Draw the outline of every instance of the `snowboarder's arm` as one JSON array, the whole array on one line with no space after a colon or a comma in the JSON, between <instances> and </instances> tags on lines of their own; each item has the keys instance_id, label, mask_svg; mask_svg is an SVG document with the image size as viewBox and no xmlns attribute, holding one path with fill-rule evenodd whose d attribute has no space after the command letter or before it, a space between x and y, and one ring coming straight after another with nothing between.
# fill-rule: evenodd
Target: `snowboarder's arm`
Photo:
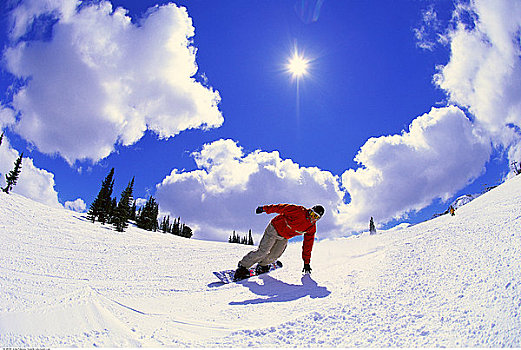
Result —
<instances>
[{"instance_id":1,"label":"snowboarder's arm","mask_svg":"<svg viewBox=\"0 0 521 350\"><path fill-rule=\"evenodd\" d=\"M315 234L315 230L313 228L312 232L311 232L304 234L303 244L302 249L302 258L304 262L304 264L310 264L311 254L311 253L313 246Z\"/></svg>"},{"instance_id":2,"label":"snowboarder's arm","mask_svg":"<svg viewBox=\"0 0 521 350\"><path fill-rule=\"evenodd\" d=\"M275 204L271 205L266 205L262 207L264 212L268 214L275 213L281 214L285 214L286 212L295 210L296 208L298 211L299 206L290 204Z\"/></svg>"}]
</instances>

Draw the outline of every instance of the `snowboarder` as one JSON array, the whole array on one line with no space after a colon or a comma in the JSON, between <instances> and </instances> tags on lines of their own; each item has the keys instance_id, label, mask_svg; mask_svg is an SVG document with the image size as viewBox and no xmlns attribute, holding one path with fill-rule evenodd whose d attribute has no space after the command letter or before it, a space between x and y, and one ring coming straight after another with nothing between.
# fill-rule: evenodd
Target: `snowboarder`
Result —
<instances>
[{"instance_id":1,"label":"snowboarder","mask_svg":"<svg viewBox=\"0 0 521 350\"><path fill-rule=\"evenodd\" d=\"M259 206L256 210L257 214L265 213L269 214L274 213L278 214L268 225L259 244L258 249L250 252L239 262L234 278L238 280L249 277L249 268L257 263L256 269L258 273L268 272L269 268L269 264L274 262L282 255L286 248L289 239L298 235L304 235L302 254L302 258L304 262L303 273L311 273L310 261L314 238L316 231L316 223L323 215L325 211L321 205L316 205L309 209L302 206L286 204L271 205Z\"/></svg>"},{"instance_id":2,"label":"snowboarder","mask_svg":"<svg viewBox=\"0 0 521 350\"><path fill-rule=\"evenodd\" d=\"M449 209L450 214L451 216L455 216L455 210L453 206L451 205Z\"/></svg>"}]
</instances>

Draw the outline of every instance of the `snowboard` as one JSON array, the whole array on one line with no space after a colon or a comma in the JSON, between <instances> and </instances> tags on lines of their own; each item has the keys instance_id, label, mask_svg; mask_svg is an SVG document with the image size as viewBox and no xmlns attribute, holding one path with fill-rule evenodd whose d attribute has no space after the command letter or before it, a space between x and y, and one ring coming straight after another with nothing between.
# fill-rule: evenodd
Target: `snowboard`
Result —
<instances>
[{"instance_id":1,"label":"snowboard","mask_svg":"<svg viewBox=\"0 0 521 350\"><path fill-rule=\"evenodd\" d=\"M235 270L225 270L223 271L213 272L214 275L222 282L226 284L243 280L245 279L237 279L239 280L234 279ZM264 273L268 273L283 266L281 262L277 261L269 265L270 269L266 272ZM259 275L256 271L254 267L252 267L248 270L250 271L250 276L245 278L246 279L250 277L256 276Z\"/></svg>"}]
</instances>

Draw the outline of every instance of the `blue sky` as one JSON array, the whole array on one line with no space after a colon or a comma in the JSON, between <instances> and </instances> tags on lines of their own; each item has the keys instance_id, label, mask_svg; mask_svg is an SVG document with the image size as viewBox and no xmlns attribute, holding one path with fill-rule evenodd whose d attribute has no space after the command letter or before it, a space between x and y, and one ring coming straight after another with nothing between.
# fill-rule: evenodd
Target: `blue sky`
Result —
<instances>
[{"instance_id":1,"label":"blue sky","mask_svg":"<svg viewBox=\"0 0 521 350\"><path fill-rule=\"evenodd\" d=\"M322 223L322 237L344 235L366 228L371 215L382 228L402 221L419 222L445 209L451 200L462 194L480 192L484 184L496 184L508 175L510 161L521 160L519 148L520 104L519 20L510 15L520 10L515 1L393 1L204 1L85 1L79 6L74 0L10 1L2 7L1 38L3 53L1 77L0 122L10 144L0 160L0 173L6 173L19 151L32 162L17 192L57 206L76 201L89 207L109 169L115 167L116 185L114 194L118 196L135 175L134 197L157 196L162 211L180 217L195 229L197 238L226 240L232 230L261 233L268 219L252 214L256 205L288 201L305 205L323 204L328 212ZM295 49L309 60L309 74L293 81L285 66ZM314 19L297 9L315 9Z\"/></svg>"}]
</instances>

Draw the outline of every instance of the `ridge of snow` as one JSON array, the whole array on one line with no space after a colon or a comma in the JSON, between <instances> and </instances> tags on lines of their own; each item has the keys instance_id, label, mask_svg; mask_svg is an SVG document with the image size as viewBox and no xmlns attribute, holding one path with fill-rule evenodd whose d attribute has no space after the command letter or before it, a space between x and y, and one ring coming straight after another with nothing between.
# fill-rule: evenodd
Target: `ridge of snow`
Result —
<instances>
[{"instance_id":1,"label":"ridge of snow","mask_svg":"<svg viewBox=\"0 0 521 350\"><path fill-rule=\"evenodd\" d=\"M459 197L450 204L451 207L452 205L454 209L458 209L463 206L469 203L480 196L482 195L480 194L475 194L469 195L471 194L467 194Z\"/></svg>"},{"instance_id":2,"label":"ridge of snow","mask_svg":"<svg viewBox=\"0 0 521 350\"><path fill-rule=\"evenodd\" d=\"M459 208L454 217L446 215L416 225L383 232L379 235L322 240L315 242L312 258L313 275L302 275L301 243L290 243L282 259L285 268L235 284L221 285L211 272L235 267L238 260L253 247L225 243L200 241L145 231L130 226L125 233L119 233L107 226L89 223L83 215L63 209L52 208L15 194L0 194L0 345L6 347L94 347L184 346L197 347L460 347L521 347L521 175L510 180Z\"/></svg>"}]
</instances>

